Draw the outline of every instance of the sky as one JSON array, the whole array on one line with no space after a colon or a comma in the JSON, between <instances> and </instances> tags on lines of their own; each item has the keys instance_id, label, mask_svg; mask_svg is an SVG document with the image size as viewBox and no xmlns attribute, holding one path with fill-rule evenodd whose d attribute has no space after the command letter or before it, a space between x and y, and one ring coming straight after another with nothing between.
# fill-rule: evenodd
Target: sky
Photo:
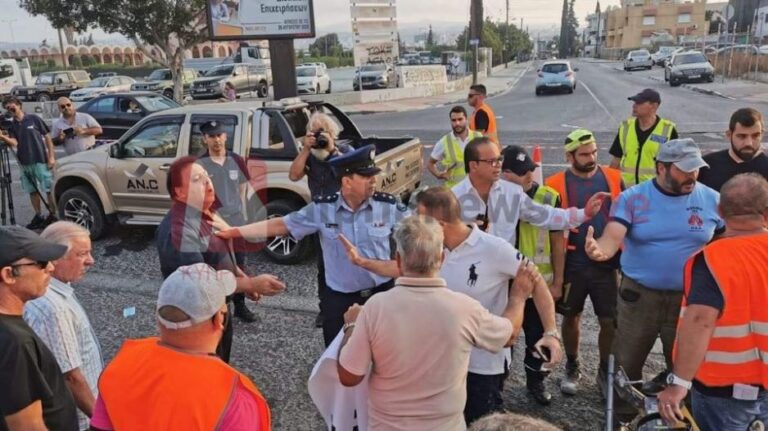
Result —
<instances>
[{"instance_id":1,"label":"sky","mask_svg":"<svg viewBox=\"0 0 768 431\"><path fill-rule=\"evenodd\" d=\"M39 43L46 37L49 44L57 43L57 34L45 18L31 16L18 6L17 0L0 0L0 10L4 11L0 18L0 48L13 40L17 42L32 42ZM397 21L404 24L413 24L435 22L467 22L469 18L469 8L470 0L397 0ZM525 25L532 27L545 27L551 25L559 26L562 4L562 0L510 0L510 20L517 22L523 17ZM341 27L342 31L349 31L350 0L314 0L315 17L316 25L320 31L332 31L336 27ZM505 0L484 0L485 15L494 20L505 20ZM583 26L585 16L595 10L596 0L576 0L575 7L577 17ZM601 0L601 8L605 9L608 5L618 5L620 0ZM97 30L93 32L95 39L99 40L109 36Z\"/></svg>"}]
</instances>

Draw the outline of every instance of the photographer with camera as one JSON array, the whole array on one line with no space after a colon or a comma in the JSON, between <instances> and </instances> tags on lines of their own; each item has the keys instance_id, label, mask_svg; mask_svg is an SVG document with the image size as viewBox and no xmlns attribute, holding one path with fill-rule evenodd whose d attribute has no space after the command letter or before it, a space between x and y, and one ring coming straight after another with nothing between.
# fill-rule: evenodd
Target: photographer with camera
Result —
<instances>
[{"instance_id":1,"label":"photographer with camera","mask_svg":"<svg viewBox=\"0 0 768 431\"><path fill-rule=\"evenodd\" d=\"M95 145L96 136L103 133L101 126L93 117L86 113L77 112L71 100L65 97L60 97L57 102L61 115L58 119L53 122L51 134L53 138L54 143L58 145L63 145L67 156L89 149Z\"/></svg>"},{"instance_id":2,"label":"photographer with camera","mask_svg":"<svg viewBox=\"0 0 768 431\"><path fill-rule=\"evenodd\" d=\"M57 220L51 207L46 203L49 214L47 218L43 218L41 212L42 193L47 193L47 201L53 203L50 191L52 180L52 170L55 164L55 157L53 143L49 133L49 128L39 116L32 114L25 114L22 110L22 103L17 98L10 96L3 100L2 107L12 116L7 131L0 129L0 143L10 146L15 148L21 171L21 182L22 188L29 196L35 215L31 221L26 227L30 229L38 229L46 226Z\"/></svg>"},{"instance_id":3,"label":"photographer with camera","mask_svg":"<svg viewBox=\"0 0 768 431\"><path fill-rule=\"evenodd\" d=\"M290 181L299 181L306 175L311 196L329 196L339 191L340 185L333 172L328 160L339 155L353 150L352 146L345 144L337 144L336 139L339 132L339 126L330 116L316 111L310 118L307 127L307 134L304 139L303 146L299 154L293 161L290 167L289 174ZM318 240L318 280L318 299L323 297L325 286L325 279L323 259ZM316 321L316 327L322 327L322 310L318 315Z\"/></svg>"}]
</instances>

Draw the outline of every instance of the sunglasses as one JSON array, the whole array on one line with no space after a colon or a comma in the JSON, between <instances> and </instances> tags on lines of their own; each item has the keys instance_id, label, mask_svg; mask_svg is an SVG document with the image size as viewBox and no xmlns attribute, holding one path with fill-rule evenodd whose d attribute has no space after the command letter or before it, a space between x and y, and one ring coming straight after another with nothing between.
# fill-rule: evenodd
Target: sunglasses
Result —
<instances>
[{"instance_id":1,"label":"sunglasses","mask_svg":"<svg viewBox=\"0 0 768 431\"><path fill-rule=\"evenodd\" d=\"M593 139L593 135L591 134L586 134L578 138L578 141L581 142L585 142ZM575 141L568 137L565 141L565 144L569 144Z\"/></svg>"},{"instance_id":2,"label":"sunglasses","mask_svg":"<svg viewBox=\"0 0 768 431\"><path fill-rule=\"evenodd\" d=\"M40 269L43 270L48 267L49 262L47 261L37 261L35 262L27 263L15 264L9 265L9 267L14 268L25 266L36 266Z\"/></svg>"},{"instance_id":3,"label":"sunglasses","mask_svg":"<svg viewBox=\"0 0 768 431\"><path fill-rule=\"evenodd\" d=\"M72 105L71 103L67 103L65 104L59 105L59 108L62 109L69 107L73 106Z\"/></svg>"}]
</instances>

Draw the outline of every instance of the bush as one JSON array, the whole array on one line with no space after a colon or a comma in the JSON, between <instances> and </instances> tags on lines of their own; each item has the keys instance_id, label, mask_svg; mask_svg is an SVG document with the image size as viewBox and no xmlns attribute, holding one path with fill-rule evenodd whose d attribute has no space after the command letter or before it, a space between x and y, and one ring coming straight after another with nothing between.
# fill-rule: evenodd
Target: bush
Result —
<instances>
[{"instance_id":1,"label":"bush","mask_svg":"<svg viewBox=\"0 0 768 431\"><path fill-rule=\"evenodd\" d=\"M53 59L48 59L47 62L47 67L50 68L55 68L56 66L56 61Z\"/></svg>"}]
</instances>

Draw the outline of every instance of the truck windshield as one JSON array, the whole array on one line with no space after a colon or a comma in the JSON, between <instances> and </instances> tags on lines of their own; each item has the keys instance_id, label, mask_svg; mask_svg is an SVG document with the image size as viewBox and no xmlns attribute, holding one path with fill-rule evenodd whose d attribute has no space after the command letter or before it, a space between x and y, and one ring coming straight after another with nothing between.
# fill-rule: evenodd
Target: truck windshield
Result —
<instances>
[{"instance_id":1,"label":"truck windshield","mask_svg":"<svg viewBox=\"0 0 768 431\"><path fill-rule=\"evenodd\" d=\"M225 66L223 67L216 67L209 70L203 75L207 77L224 76L228 76L232 74L233 70L233 66Z\"/></svg>"},{"instance_id":2,"label":"truck windshield","mask_svg":"<svg viewBox=\"0 0 768 431\"><path fill-rule=\"evenodd\" d=\"M46 73L39 75L36 81L36 84L50 85L53 84L54 75L52 74L44 74Z\"/></svg>"},{"instance_id":3,"label":"truck windshield","mask_svg":"<svg viewBox=\"0 0 768 431\"><path fill-rule=\"evenodd\" d=\"M170 70L166 69L161 69L153 71L149 76L147 80L152 81L171 80L172 78Z\"/></svg>"},{"instance_id":4,"label":"truck windshield","mask_svg":"<svg viewBox=\"0 0 768 431\"><path fill-rule=\"evenodd\" d=\"M5 78L12 76L13 76L14 73L13 68L11 65L3 64L5 65L0 65L0 79Z\"/></svg>"}]
</instances>

